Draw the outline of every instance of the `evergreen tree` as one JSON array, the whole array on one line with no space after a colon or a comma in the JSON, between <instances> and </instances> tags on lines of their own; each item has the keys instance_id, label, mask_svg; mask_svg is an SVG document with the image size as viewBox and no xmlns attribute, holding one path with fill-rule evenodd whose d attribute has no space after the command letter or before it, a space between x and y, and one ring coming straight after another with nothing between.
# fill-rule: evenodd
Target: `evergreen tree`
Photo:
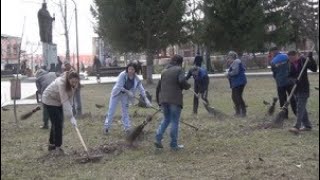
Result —
<instances>
[{"instance_id":1,"label":"evergreen tree","mask_svg":"<svg viewBox=\"0 0 320 180\"><path fill-rule=\"evenodd\" d=\"M166 48L169 45L179 43L185 36L183 29L184 23L182 19L185 11L185 0L106 0L94 0L96 7L96 11L92 11L98 21L97 33L102 37L115 49L123 53L134 52L145 52L147 55L147 82L152 84L153 60L153 56L158 50Z\"/></svg>"},{"instance_id":2,"label":"evergreen tree","mask_svg":"<svg viewBox=\"0 0 320 180\"><path fill-rule=\"evenodd\" d=\"M230 50L234 50L240 53L245 51L250 52L259 50L263 49L264 41L265 30L264 21L264 11L261 0L215 0L204 0L205 25L205 29L204 38L211 47L218 51L224 52Z\"/></svg>"}]
</instances>

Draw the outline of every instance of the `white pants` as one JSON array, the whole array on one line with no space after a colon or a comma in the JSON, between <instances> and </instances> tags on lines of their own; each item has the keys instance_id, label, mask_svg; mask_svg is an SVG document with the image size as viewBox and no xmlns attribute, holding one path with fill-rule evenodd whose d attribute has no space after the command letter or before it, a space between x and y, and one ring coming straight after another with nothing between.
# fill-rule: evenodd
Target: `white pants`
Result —
<instances>
[{"instance_id":1,"label":"white pants","mask_svg":"<svg viewBox=\"0 0 320 180\"><path fill-rule=\"evenodd\" d=\"M121 101L122 115L122 121L124 128L124 130L128 130L131 128L131 124L129 116L129 110L128 112L129 106L129 99L128 95L124 93L121 93L115 96L111 96L109 104L109 108L107 116L105 120L104 126L106 129L110 129L117 106L119 101Z\"/></svg>"}]
</instances>

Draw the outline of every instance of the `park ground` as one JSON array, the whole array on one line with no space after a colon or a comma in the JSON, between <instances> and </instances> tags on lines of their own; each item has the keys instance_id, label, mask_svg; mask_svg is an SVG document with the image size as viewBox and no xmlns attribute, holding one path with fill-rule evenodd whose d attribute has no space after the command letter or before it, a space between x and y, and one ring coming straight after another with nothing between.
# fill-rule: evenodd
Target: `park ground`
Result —
<instances>
[{"instance_id":1,"label":"park ground","mask_svg":"<svg viewBox=\"0 0 320 180\"><path fill-rule=\"evenodd\" d=\"M107 106L113 84L84 85L82 92L84 112L88 115L78 120L78 126L83 137L91 152L104 154L100 162L82 164L76 160L85 155L75 130L70 124L69 119L65 119L63 149L67 155L57 156L48 153L47 146L49 131L38 128L42 125L41 112L37 112L29 120L19 121L16 127L13 112L13 107L8 107L8 111L1 111L1 179L319 179L319 92L313 87L319 87L319 74L310 75L311 93L307 107L313 127L312 132L303 132L298 135L291 134L288 130L295 123L295 118L291 112L282 129L261 129L261 124L273 118L266 116L267 106L263 104L263 100L271 101L276 94L274 79L270 77L248 77L248 84L245 89L244 97L248 107L248 117L244 119L232 117L234 113L230 90L226 79L220 78L211 79L209 100L214 107L227 115L219 118L210 116L200 104L198 120L192 116L192 105L193 97L190 91L184 92L184 107L181 118L186 122L198 127L198 131L180 123L180 142L186 148L175 153L169 149L169 134L165 135L163 143L165 147L162 151L156 151L153 145L155 132L161 117L159 113L145 128L143 136L139 138L134 147L125 146L124 135L120 119L121 114L119 109L109 136L103 135L103 124L106 108L97 109L94 104L102 104ZM130 112L134 126L140 125L147 114L152 114L155 110L132 107ZM30 110L35 106L17 106L18 116ZM145 85L146 89L150 91L155 98L155 85Z\"/></svg>"}]
</instances>

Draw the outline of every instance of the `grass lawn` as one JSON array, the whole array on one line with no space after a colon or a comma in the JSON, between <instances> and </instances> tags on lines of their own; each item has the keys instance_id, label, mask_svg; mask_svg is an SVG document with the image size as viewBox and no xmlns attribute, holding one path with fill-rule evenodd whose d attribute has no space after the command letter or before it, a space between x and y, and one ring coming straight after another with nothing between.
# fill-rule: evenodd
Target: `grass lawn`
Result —
<instances>
[{"instance_id":1,"label":"grass lawn","mask_svg":"<svg viewBox=\"0 0 320 180\"><path fill-rule=\"evenodd\" d=\"M78 126L86 144L93 153L100 151L104 156L100 162L81 164L76 161L84 152L78 137L69 120L65 118L63 144L66 155L62 156L55 156L47 152L47 144L50 130L38 129L42 125L41 112L35 113L29 120L19 121L19 125L15 127L12 106L9 111L1 111L1 179L319 179L319 92L313 88L319 86L319 75L310 75L311 93L308 104L309 113L314 129L310 132L304 132L299 135L293 135L287 131L295 123L295 118L290 110L290 119L285 121L284 129L260 129L256 127L270 117L266 118L267 106L263 105L263 100L271 101L276 94L274 80L270 77L261 77L249 78L244 95L248 108L248 117L244 119L231 117L234 111L227 80L222 78L211 80L209 100L213 106L229 116L223 119L219 119L209 116L203 106L199 106L199 120L192 117L192 105L193 97L190 91L185 92L182 119L186 122L199 127L199 131L195 131L190 127L180 124L179 142L186 147L182 151L172 152L169 148L169 134L165 135L163 143L165 147L163 151L156 151L153 145L156 127L157 129L161 117L160 113L145 128L144 134L137 143L135 148L129 148L124 143L124 133L122 129L120 108L119 108L109 135L103 135L103 125L106 108L97 109L94 104L103 104L107 105L112 87L110 84L86 85L82 90L84 112L93 115L78 120ZM132 107L130 110L133 126L139 125L147 114L152 114L155 110ZM34 107L32 106L18 106L18 116ZM146 87L155 97L155 85L150 85Z\"/></svg>"}]
</instances>

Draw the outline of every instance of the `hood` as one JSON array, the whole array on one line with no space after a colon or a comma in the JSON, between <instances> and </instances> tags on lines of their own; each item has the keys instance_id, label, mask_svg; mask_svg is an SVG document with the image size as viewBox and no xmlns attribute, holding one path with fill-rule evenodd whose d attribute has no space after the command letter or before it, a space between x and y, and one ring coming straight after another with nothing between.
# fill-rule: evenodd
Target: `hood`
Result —
<instances>
[{"instance_id":1,"label":"hood","mask_svg":"<svg viewBox=\"0 0 320 180\"><path fill-rule=\"evenodd\" d=\"M50 72L47 71L42 69L39 69L36 73L36 78L38 78Z\"/></svg>"}]
</instances>

